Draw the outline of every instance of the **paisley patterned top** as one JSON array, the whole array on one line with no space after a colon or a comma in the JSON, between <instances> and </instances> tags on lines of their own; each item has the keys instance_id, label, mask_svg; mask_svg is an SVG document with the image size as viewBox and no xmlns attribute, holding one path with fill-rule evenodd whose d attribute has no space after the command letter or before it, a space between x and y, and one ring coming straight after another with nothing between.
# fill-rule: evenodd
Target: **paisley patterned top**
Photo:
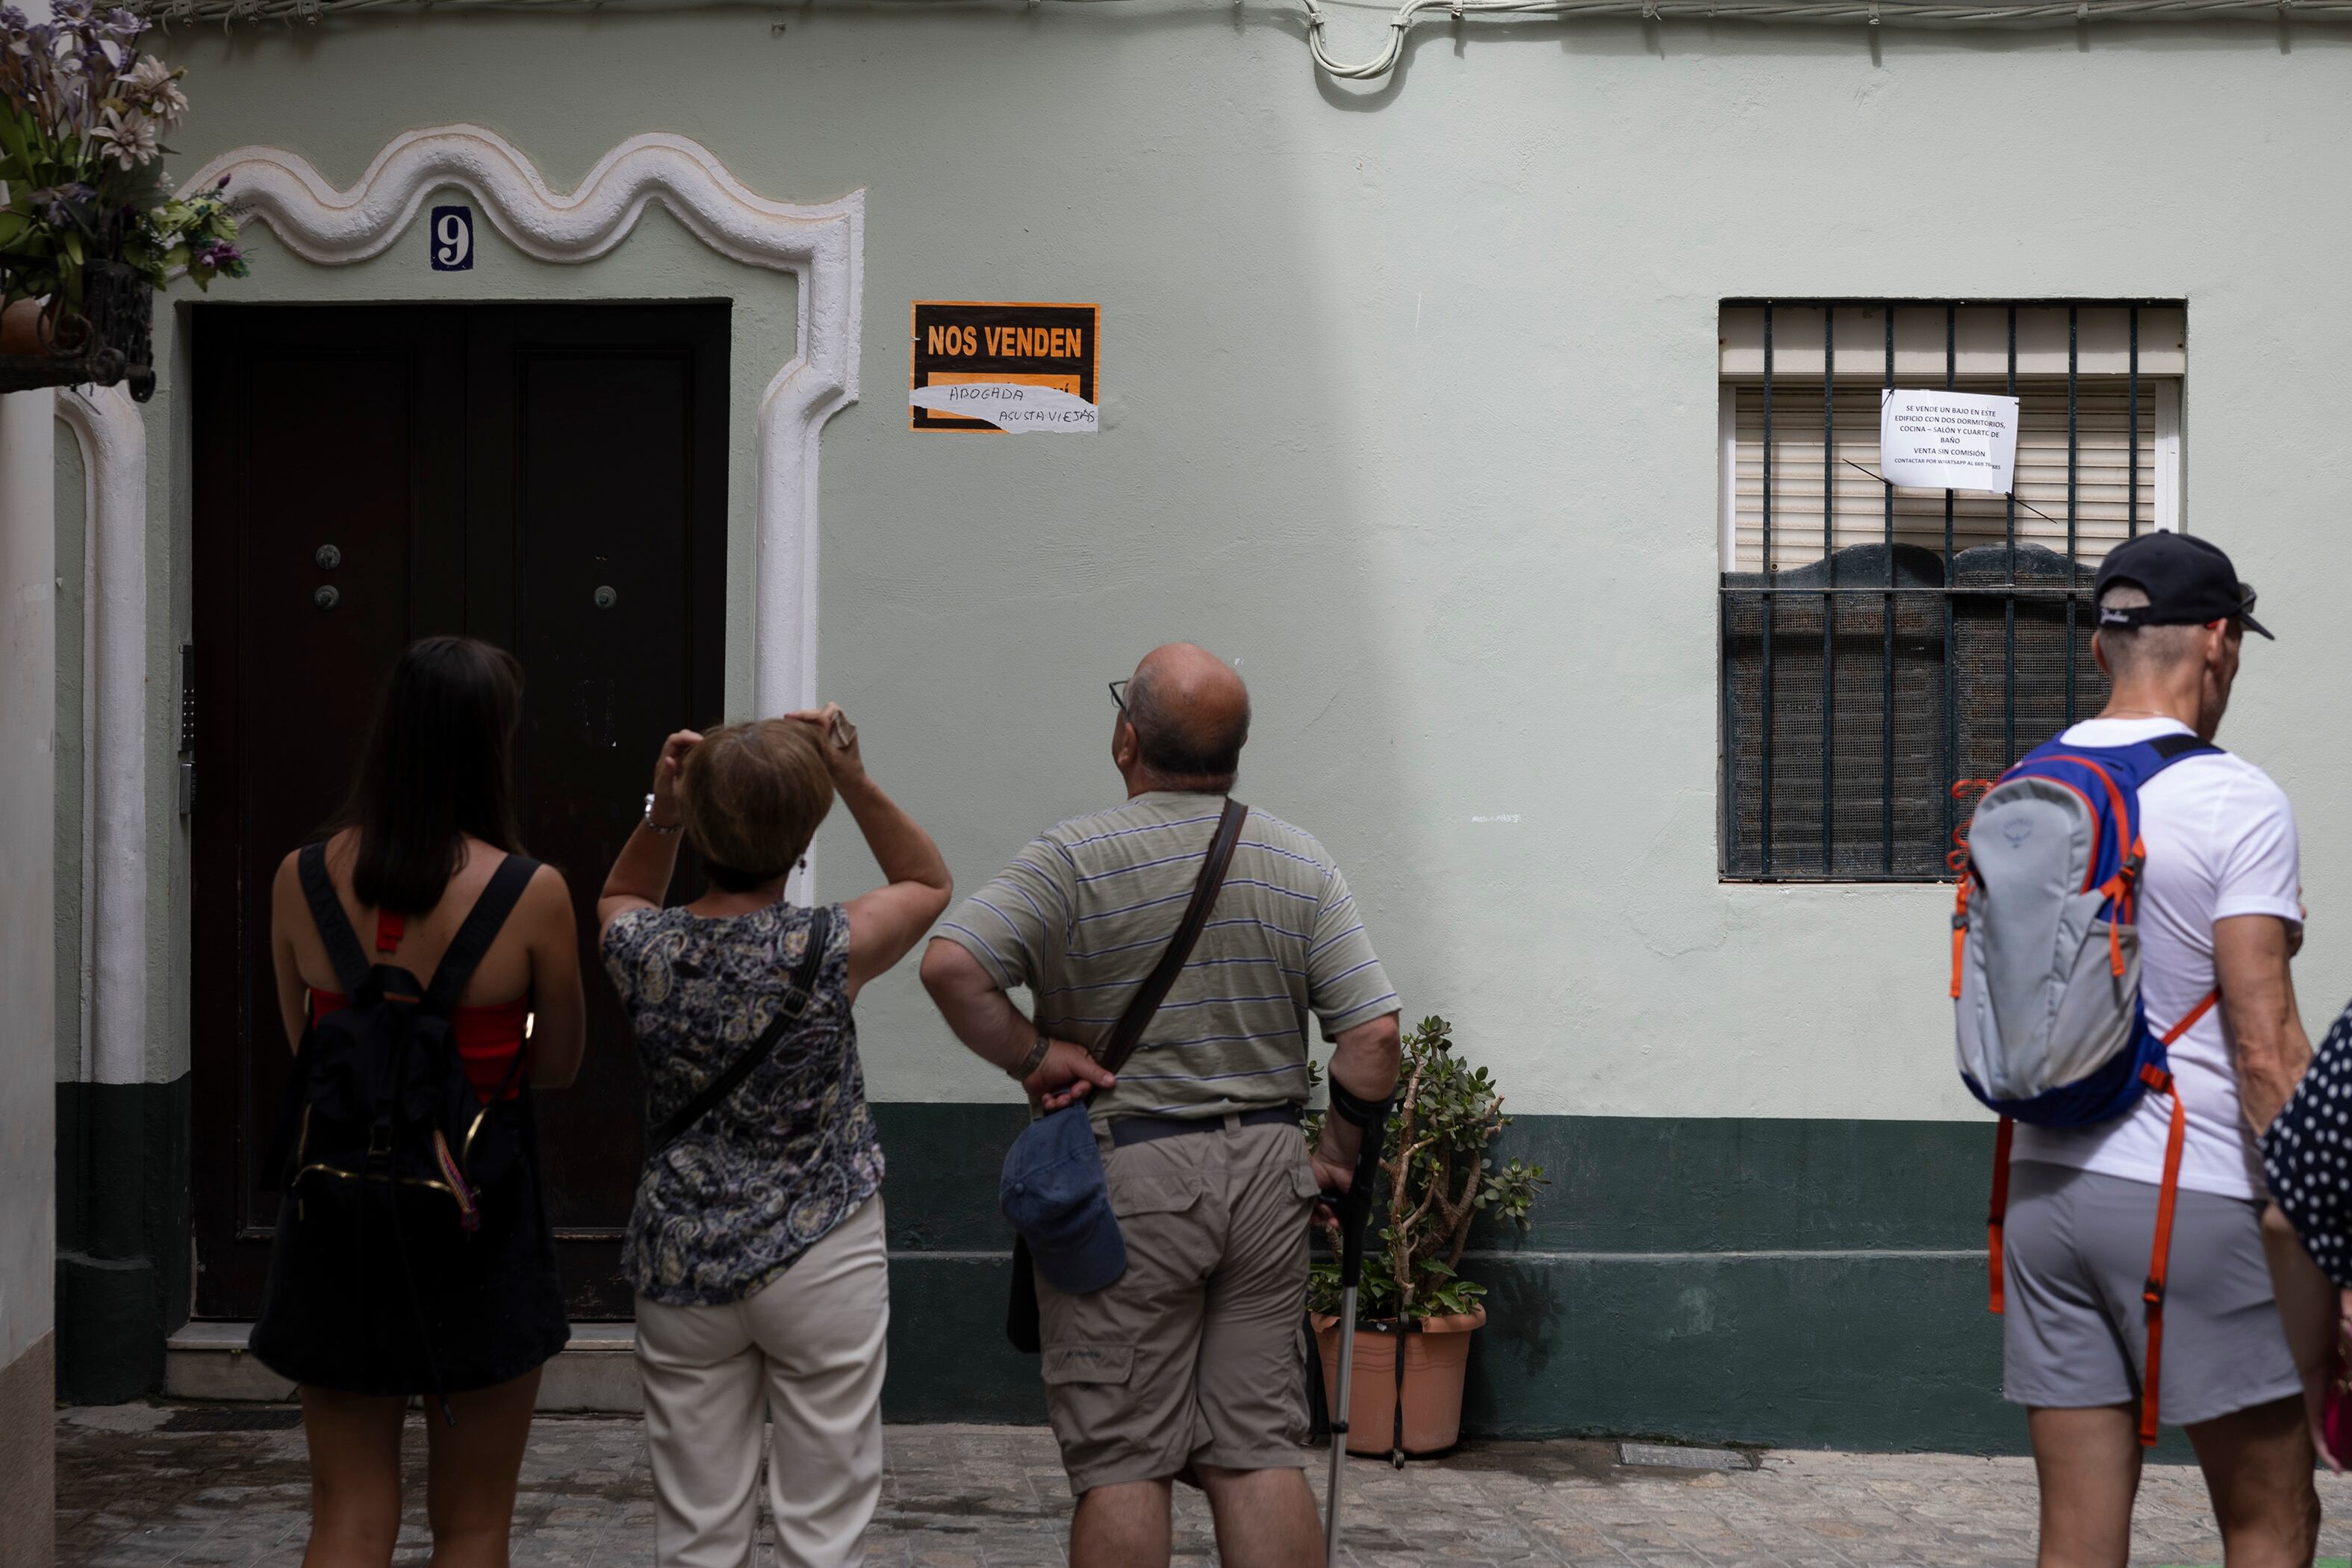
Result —
<instances>
[{"instance_id":1,"label":"paisley patterned top","mask_svg":"<svg viewBox=\"0 0 2352 1568\"><path fill-rule=\"evenodd\" d=\"M847 917L836 905L812 1005L736 1090L645 1166L623 1254L623 1269L639 1293L667 1305L721 1305L742 1300L778 1276L880 1187L885 1163L867 1104L846 991ZM754 1040L775 1013L809 941L812 910L781 903L738 917L702 918L678 908L631 911L615 919L603 943L606 966L632 1018L648 1088L650 1126L683 1106Z\"/></svg>"}]
</instances>

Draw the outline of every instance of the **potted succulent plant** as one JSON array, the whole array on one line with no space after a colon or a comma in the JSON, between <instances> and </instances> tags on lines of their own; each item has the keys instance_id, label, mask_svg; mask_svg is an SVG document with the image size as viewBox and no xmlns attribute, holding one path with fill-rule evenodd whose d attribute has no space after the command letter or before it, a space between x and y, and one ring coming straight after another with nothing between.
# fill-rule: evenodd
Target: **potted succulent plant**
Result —
<instances>
[{"instance_id":1,"label":"potted succulent plant","mask_svg":"<svg viewBox=\"0 0 2352 1568\"><path fill-rule=\"evenodd\" d=\"M1388 1456L1400 1467L1407 1455L1441 1451L1458 1441L1464 1378L1471 1333L1486 1322L1484 1288L1456 1272L1475 1220L1482 1213L1521 1227L1546 1174L1517 1159L1497 1169L1486 1149L1509 1121L1487 1068L1469 1067L1454 1051L1447 1021L1433 1016L1404 1037L1398 1093L1387 1130L1362 1269L1348 1424L1349 1452ZM1318 1337L1328 1404L1337 1398L1339 1266L1335 1257L1313 1266L1308 1305ZM1319 1118L1309 1118L1309 1143L1319 1134Z\"/></svg>"},{"instance_id":2,"label":"potted succulent plant","mask_svg":"<svg viewBox=\"0 0 2352 1568\"><path fill-rule=\"evenodd\" d=\"M34 26L16 6L0 7L0 180L7 187L0 230L0 393L37 386L125 381L142 401L154 387L150 344L153 292L181 268L203 289L215 277L247 275L235 220L219 188L173 197L162 169L163 140L188 110L178 71L135 47L147 24L127 9L95 12L87 0L58 0L53 22Z\"/></svg>"}]
</instances>

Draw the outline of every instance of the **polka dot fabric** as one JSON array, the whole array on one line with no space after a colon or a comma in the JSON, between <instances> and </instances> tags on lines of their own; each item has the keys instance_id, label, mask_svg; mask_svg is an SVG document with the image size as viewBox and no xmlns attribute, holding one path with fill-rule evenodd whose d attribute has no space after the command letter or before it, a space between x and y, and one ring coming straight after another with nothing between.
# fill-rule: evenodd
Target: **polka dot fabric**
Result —
<instances>
[{"instance_id":1,"label":"polka dot fabric","mask_svg":"<svg viewBox=\"0 0 2352 1568\"><path fill-rule=\"evenodd\" d=\"M2306 1074L2273 1125L2259 1140L2269 1188L2315 1263L2339 1289L2352 1289L2352 1006L2348 1006L2329 1030Z\"/></svg>"}]
</instances>

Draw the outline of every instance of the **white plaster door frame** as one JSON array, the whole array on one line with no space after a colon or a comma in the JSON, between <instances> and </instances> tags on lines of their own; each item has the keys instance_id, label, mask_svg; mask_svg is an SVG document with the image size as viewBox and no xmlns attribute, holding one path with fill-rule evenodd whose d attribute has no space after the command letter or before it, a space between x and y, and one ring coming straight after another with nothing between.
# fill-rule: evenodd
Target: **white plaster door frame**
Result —
<instances>
[{"instance_id":1,"label":"white plaster door frame","mask_svg":"<svg viewBox=\"0 0 2352 1568\"><path fill-rule=\"evenodd\" d=\"M57 399L57 416L78 439L85 473L86 578L83 590L85 642L94 641L82 716L86 774L84 904L80 913L89 957L86 1081L115 1085L146 1082L149 1015L147 770L142 766L147 721L146 432L138 406L121 387L64 389Z\"/></svg>"},{"instance_id":2,"label":"white plaster door frame","mask_svg":"<svg viewBox=\"0 0 2352 1568\"><path fill-rule=\"evenodd\" d=\"M765 716L813 703L815 696L818 440L824 422L856 398L862 301L863 190L818 206L776 203L751 193L698 142L666 132L633 136L601 159L571 194L554 193L528 157L493 132L466 124L410 132L390 142L351 190L337 190L301 155L276 148L249 147L221 154L182 184L198 190L228 178L240 215L266 224L289 250L313 263L340 266L368 259L389 248L406 230L434 191L457 187L471 194L503 237L540 261L580 264L605 255L625 240L649 203L659 203L710 249L747 265L792 274L798 279L795 353L769 382L759 411L752 677L754 713Z\"/></svg>"}]
</instances>

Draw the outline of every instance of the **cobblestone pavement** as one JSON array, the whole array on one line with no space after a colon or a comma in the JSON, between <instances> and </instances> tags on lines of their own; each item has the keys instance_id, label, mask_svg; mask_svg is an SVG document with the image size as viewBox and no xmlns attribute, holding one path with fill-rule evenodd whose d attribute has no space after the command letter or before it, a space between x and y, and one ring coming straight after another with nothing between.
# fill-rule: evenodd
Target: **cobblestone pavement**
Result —
<instances>
[{"instance_id":1,"label":"cobblestone pavement","mask_svg":"<svg viewBox=\"0 0 2352 1568\"><path fill-rule=\"evenodd\" d=\"M1804 1565L2032 1564L2034 1496L2024 1459L1773 1451L1736 1473L1622 1466L1612 1443L1481 1443L1396 1473L1382 1461L1350 1461L1346 1556L1365 1568L1430 1564ZM58 1563L64 1568L163 1568L166 1564L298 1564L305 1534L308 1472L292 1411L142 1405L61 1411L58 1422ZM887 1428L888 1478L868 1550L877 1568L1034 1568L1061 1563L1068 1500L1051 1436L1045 1429L933 1426ZM522 1479L514 1560L519 1568L646 1563L652 1552L650 1484L639 1424L626 1419L545 1417L537 1424ZM2202 1565L2221 1559L2200 1480L2191 1468L2151 1467L2141 1492L2135 1563ZM1208 1516L1197 1495L1179 1489L1177 1561L1198 1564L1215 1561ZM2352 1479L2322 1478L2328 1556L2352 1549ZM414 1488L398 1562L421 1565L425 1547L421 1488ZM412 1478L421 1473L423 1426L413 1415L408 1429ZM1308 1470L1320 1496L1324 1458Z\"/></svg>"}]
</instances>

